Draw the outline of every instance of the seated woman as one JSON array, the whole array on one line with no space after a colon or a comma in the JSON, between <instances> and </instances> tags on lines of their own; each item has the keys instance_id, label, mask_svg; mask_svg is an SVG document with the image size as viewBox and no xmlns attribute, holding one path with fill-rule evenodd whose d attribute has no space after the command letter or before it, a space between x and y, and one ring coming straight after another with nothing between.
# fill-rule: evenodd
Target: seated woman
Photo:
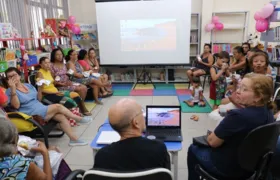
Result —
<instances>
[{"instance_id":1,"label":"seated woman","mask_svg":"<svg viewBox=\"0 0 280 180\"><path fill-rule=\"evenodd\" d=\"M98 100L99 88L107 86L109 84L103 83L98 79L91 77L85 77L83 73L84 72L82 67L81 66L77 61L78 59L78 55L76 51L72 50L71 49L68 53L68 54L66 57L67 64L67 68L72 70L74 72L73 75L73 81L78 83L90 86L92 89L93 87L93 96L96 104L102 104L102 102Z\"/></svg>"},{"instance_id":2,"label":"seated woman","mask_svg":"<svg viewBox=\"0 0 280 180\"><path fill-rule=\"evenodd\" d=\"M93 67L89 65L89 58L88 54L86 50L80 50L78 56L78 63L82 66L84 71L86 71L90 72L90 74L94 73L98 73L98 69L94 69ZM107 97L112 95L111 91L108 91L106 87L101 87L100 90L102 91L102 95L99 96L101 97ZM108 83L108 76L106 75L107 76L107 80L104 79L104 75L99 76L101 77L96 77L92 76L95 78L101 79L99 80L103 83L109 84Z\"/></svg>"},{"instance_id":3,"label":"seated woman","mask_svg":"<svg viewBox=\"0 0 280 180\"><path fill-rule=\"evenodd\" d=\"M42 87L43 99L45 99L53 103L60 103L61 101L65 102L63 105L68 108L72 108L77 106L77 103L82 114L87 115L91 115L86 108L84 102L81 98L78 93L74 92L64 91L58 91L58 90L55 86L55 82L51 73L50 68L50 60L46 57L41 57L39 61L41 67L37 74L37 81L44 79L50 81L50 84L48 85L43 84Z\"/></svg>"},{"instance_id":4,"label":"seated woman","mask_svg":"<svg viewBox=\"0 0 280 180\"><path fill-rule=\"evenodd\" d=\"M67 74L67 68L64 62L63 52L59 49L54 49L51 53L51 59L52 65L51 63L50 69L55 80L55 85L58 89L60 91L73 91L78 93L84 102L87 94L87 88L86 86L82 84L72 83L73 82L69 80L69 76ZM87 113L86 113L86 114L90 115Z\"/></svg>"},{"instance_id":5,"label":"seated woman","mask_svg":"<svg viewBox=\"0 0 280 180\"><path fill-rule=\"evenodd\" d=\"M12 107L16 109L20 112L24 113L30 116L34 116L36 115L42 117L46 122L51 119L59 122L61 129L67 134L70 139L69 146L87 145L86 141L79 140L77 136L73 132L67 118L71 118L80 123L88 123L92 121L92 118L87 116L81 117L75 115L65 107L59 104L54 104L47 106L44 105L40 102L42 98L42 86L38 86L38 93L36 90L31 84L21 83L20 78L20 72L17 68L11 67L6 70L5 73L9 88L6 90L6 94L8 97L8 102Z\"/></svg>"},{"instance_id":6,"label":"seated woman","mask_svg":"<svg viewBox=\"0 0 280 180\"><path fill-rule=\"evenodd\" d=\"M243 46L236 46L233 50L233 56L235 60L235 62L234 62L230 65L229 69L231 72L235 72L243 77L246 73L249 73L245 71L247 66L245 65L249 62L246 59L244 51L242 47Z\"/></svg>"},{"instance_id":7,"label":"seated woman","mask_svg":"<svg viewBox=\"0 0 280 180\"><path fill-rule=\"evenodd\" d=\"M241 168L238 162L238 149L240 144L250 131L260 126L274 122L273 114L271 110L273 107L271 100L273 93L272 79L264 75L258 74L246 74L241 83L240 87L237 91L237 98L240 103L245 106L245 108L235 109L228 112L225 117L212 133L208 135L207 140L209 147L196 146L192 144L188 150L188 155L187 159L188 165L189 180L200 180L195 170L195 166L199 164L207 171L212 174L223 177L223 179L228 179L225 177L232 177L235 179L245 179L252 175L255 172L248 172Z\"/></svg>"},{"instance_id":8,"label":"seated woman","mask_svg":"<svg viewBox=\"0 0 280 180\"><path fill-rule=\"evenodd\" d=\"M9 120L5 118L0 118L0 138L1 136L0 143L0 179L15 179L24 180L22 179L31 180L53 180L52 174L51 163L50 165L49 155L48 151L46 147L43 143L39 142L39 146L30 150L36 152L43 156L43 171L35 164L34 160L30 158L26 158L20 155L17 155L17 147L18 135L16 127Z\"/></svg>"},{"instance_id":9,"label":"seated woman","mask_svg":"<svg viewBox=\"0 0 280 180\"><path fill-rule=\"evenodd\" d=\"M204 46L204 50L203 54L199 57L198 58L197 62L194 67L187 71L187 75L189 79L191 84L193 83L192 79L194 75L195 76L198 77L206 74L210 74L210 69L212 66L214 62L213 55L212 57L211 50L211 45L209 44L205 44Z\"/></svg>"}]
</instances>

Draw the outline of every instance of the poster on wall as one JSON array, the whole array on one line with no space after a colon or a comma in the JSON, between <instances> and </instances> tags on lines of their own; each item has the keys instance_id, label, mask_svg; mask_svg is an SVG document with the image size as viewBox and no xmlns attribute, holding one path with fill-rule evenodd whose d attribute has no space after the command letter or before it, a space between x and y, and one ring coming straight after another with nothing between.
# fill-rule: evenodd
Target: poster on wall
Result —
<instances>
[{"instance_id":1,"label":"poster on wall","mask_svg":"<svg viewBox=\"0 0 280 180\"><path fill-rule=\"evenodd\" d=\"M84 24L80 23L77 25L79 25L81 30L81 34L73 34L72 38L73 38L74 41L81 40L93 40L97 41L97 25L95 24Z\"/></svg>"},{"instance_id":2,"label":"poster on wall","mask_svg":"<svg viewBox=\"0 0 280 180\"><path fill-rule=\"evenodd\" d=\"M6 39L13 38L12 25L11 23L0 23L0 39Z\"/></svg>"}]
</instances>

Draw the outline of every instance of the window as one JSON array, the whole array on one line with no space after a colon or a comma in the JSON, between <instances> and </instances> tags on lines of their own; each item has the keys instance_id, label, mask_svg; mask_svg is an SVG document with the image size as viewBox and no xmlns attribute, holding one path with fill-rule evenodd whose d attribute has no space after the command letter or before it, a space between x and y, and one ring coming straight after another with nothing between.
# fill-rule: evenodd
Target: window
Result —
<instances>
[{"instance_id":1,"label":"window","mask_svg":"<svg viewBox=\"0 0 280 180\"><path fill-rule=\"evenodd\" d=\"M39 28L44 29L44 19L49 18L66 18L68 15L68 4L67 0L28 0L28 3L30 11L29 13L30 15L30 19L31 29L34 33L35 38L36 37L40 37L39 32L40 34Z\"/></svg>"}]
</instances>

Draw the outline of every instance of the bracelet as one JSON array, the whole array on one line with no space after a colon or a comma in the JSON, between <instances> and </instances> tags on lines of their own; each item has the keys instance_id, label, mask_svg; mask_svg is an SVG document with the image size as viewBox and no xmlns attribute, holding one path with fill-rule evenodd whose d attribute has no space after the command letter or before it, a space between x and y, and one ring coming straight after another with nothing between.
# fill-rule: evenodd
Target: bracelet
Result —
<instances>
[{"instance_id":1,"label":"bracelet","mask_svg":"<svg viewBox=\"0 0 280 180\"><path fill-rule=\"evenodd\" d=\"M14 93L12 94L10 95L12 96L16 96L18 94Z\"/></svg>"}]
</instances>

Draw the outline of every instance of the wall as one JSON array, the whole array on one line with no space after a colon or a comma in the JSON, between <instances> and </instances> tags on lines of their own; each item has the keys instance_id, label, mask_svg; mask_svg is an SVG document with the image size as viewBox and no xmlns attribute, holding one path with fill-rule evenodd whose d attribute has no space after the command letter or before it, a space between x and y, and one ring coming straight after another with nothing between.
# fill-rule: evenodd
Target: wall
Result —
<instances>
[{"instance_id":1,"label":"wall","mask_svg":"<svg viewBox=\"0 0 280 180\"><path fill-rule=\"evenodd\" d=\"M96 15L95 4L95 0L69 0L69 15L72 15L76 17L76 21L79 23L94 24L96 24Z\"/></svg>"},{"instance_id":2,"label":"wall","mask_svg":"<svg viewBox=\"0 0 280 180\"><path fill-rule=\"evenodd\" d=\"M69 0L69 14L74 16L76 17L76 21L80 23L96 24L96 20L95 1L93 0ZM201 13L201 8L202 0L192 0L192 12L195 13Z\"/></svg>"},{"instance_id":3,"label":"wall","mask_svg":"<svg viewBox=\"0 0 280 180\"><path fill-rule=\"evenodd\" d=\"M270 0L192 0L192 13L201 13L201 25L202 29L201 34L201 42L202 48L204 43L209 43L211 40L211 33L206 33L204 30L205 25L211 21L212 12L217 12L224 11L222 12L231 11L248 11L250 12L248 33L255 33L255 26L254 13L262 8L266 3L270 2ZM69 10L70 14L76 17L77 22L82 23L96 24L95 5L95 0L69 0Z\"/></svg>"},{"instance_id":4,"label":"wall","mask_svg":"<svg viewBox=\"0 0 280 180\"><path fill-rule=\"evenodd\" d=\"M208 15L212 14L212 12L243 11L249 11L249 16L248 33L255 33L255 23L254 16L255 12L259 10L266 4L270 2L270 0L203 0L202 5L203 10L202 13L202 22L201 27L202 25L202 31L201 42L202 48L204 43L209 43L211 39L211 33L206 33L204 30L205 25L210 22L211 18L212 17ZM212 8L209 2L209 1L213 1Z\"/></svg>"}]
</instances>

